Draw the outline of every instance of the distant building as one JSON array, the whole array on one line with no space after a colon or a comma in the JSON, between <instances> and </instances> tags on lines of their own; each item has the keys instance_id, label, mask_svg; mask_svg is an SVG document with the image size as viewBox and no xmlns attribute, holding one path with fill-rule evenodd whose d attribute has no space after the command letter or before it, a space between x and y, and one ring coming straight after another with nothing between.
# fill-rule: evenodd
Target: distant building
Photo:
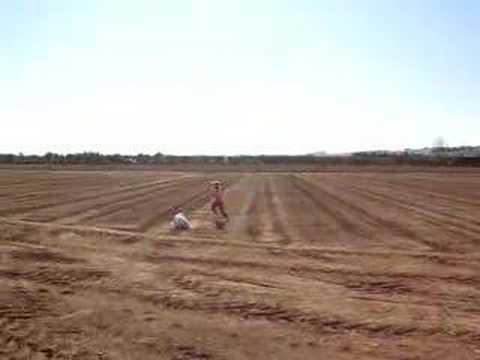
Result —
<instances>
[{"instance_id":1,"label":"distant building","mask_svg":"<svg viewBox=\"0 0 480 360\"><path fill-rule=\"evenodd\" d=\"M424 148L420 149L405 149L405 153L409 155L425 156L429 156L433 153L431 148Z\"/></svg>"},{"instance_id":2,"label":"distant building","mask_svg":"<svg viewBox=\"0 0 480 360\"><path fill-rule=\"evenodd\" d=\"M328 153L325 151L319 151L317 152L312 153L310 154L306 154L308 155L321 157L328 156Z\"/></svg>"}]
</instances>

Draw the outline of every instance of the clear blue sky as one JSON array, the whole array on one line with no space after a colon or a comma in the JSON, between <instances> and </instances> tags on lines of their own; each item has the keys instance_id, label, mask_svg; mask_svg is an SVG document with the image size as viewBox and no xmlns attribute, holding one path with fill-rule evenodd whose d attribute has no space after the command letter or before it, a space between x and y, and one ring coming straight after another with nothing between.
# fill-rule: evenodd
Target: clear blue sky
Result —
<instances>
[{"instance_id":1,"label":"clear blue sky","mask_svg":"<svg viewBox=\"0 0 480 360\"><path fill-rule=\"evenodd\" d=\"M152 1L90 0L0 0L0 152L23 152L28 153L93 151L131 153L159 151L178 154L303 153L320 150L335 152L370 149L396 149L430 146L435 137L444 136L449 145L480 145L480 1L472 0L330 0L270 0Z\"/></svg>"}]
</instances>

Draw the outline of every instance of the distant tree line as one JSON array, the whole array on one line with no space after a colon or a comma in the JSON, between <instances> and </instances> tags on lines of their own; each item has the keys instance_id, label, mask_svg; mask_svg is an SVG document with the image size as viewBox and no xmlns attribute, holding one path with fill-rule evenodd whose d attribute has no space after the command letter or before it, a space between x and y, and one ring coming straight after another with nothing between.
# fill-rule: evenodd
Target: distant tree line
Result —
<instances>
[{"instance_id":1,"label":"distant tree line","mask_svg":"<svg viewBox=\"0 0 480 360\"><path fill-rule=\"evenodd\" d=\"M165 157L160 153L153 155L142 154L134 155L110 154L102 154L98 152L86 152L71 154L60 154L49 152L43 155L26 155L21 153L17 154L0 154L0 163L7 164L126 164L139 163L143 164L162 163Z\"/></svg>"},{"instance_id":2,"label":"distant tree line","mask_svg":"<svg viewBox=\"0 0 480 360\"><path fill-rule=\"evenodd\" d=\"M20 164L33 165L37 164L60 165L132 165L136 164L145 165L175 165L179 164L198 165L208 164L213 165L293 165L297 164L304 165L370 165L393 164L424 165L463 165L480 166L480 152L476 153L479 148L467 147L460 147L456 148L439 148L429 149L422 154L421 150L396 152L380 151L357 152L349 156L326 156L304 155L297 156L283 155L263 155L255 156L249 155L227 156L214 156L204 155L188 156L166 155L159 152L153 155L147 154L128 155L116 154L103 154L96 152L87 152L72 154L60 154L49 152L43 155L7 154L0 154L0 164Z\"/></svg>"},{"instance_id":3,"label":"distant tree line","mask_svg":"<svg viewBox=\"0 0 480 360\"><path fill-rule=\"evenodd\" d=\"M188 156L166 155L159 153L153 155L140 153L136 155L108 154L103 154L96 152L87 152L72 154L60 154L49 152L43 155L7 154L0 154L0 163L7 164L111 164L295 164L306 164L315 163L318 159L314 156L310 155L302 156L289 156L285 155L265 156L266 155L256 156L243 155L235 156L216 156L204 155Z\"/></svg>"},{"instance_id":4,"label":"distant tree line","mask_svg":"<svg viewBox=\"0 0 480 360\"><path fill-rule=\"evenodd\" d=\"M406 149L403 151L372 151L356 152L351 155L352 159L359 161L363 161L381 164L400 164L423 165L454 166L480 166L480 146L462 146L458 147L436 146L431 148L415 149Z\"/></svg>"},{"instance_id":5,"label":"distant tree line","mask_svg":"<svg viewBox=\"0 0 480 360\"><path fill-rule=\"evenodd\" d=\"M449 157L453 158L462 157L472 157L470 158L480 157L480 146L461 146L457 147L435 146L430 148L414 149L406 149L403 151L388 151L382 150L358 152L352 154L353 157L378 157L401 158L421 158L444 157Z\"/></svg>"}]
</instances>

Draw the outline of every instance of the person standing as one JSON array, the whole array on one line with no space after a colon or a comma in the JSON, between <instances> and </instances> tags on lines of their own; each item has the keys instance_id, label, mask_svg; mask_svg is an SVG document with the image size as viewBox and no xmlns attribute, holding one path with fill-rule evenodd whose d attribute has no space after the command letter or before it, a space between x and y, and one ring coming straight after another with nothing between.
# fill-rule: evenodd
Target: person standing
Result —
<instances>
[{"instance_id":1,"label":"person standing","mask_svg":"<svg viewBox=\"0 0 480 360\"><path fill-rule=\"evenodd\" d=\"M211 211L218 217L219 213L223 216L225 220L229 221L229 216L226 211L225 208L224 196L225 192L225 187L223 183L219 181L215 181L210 184L211 186L211 197L212 195Z\"/></svg>"}]
</instances>

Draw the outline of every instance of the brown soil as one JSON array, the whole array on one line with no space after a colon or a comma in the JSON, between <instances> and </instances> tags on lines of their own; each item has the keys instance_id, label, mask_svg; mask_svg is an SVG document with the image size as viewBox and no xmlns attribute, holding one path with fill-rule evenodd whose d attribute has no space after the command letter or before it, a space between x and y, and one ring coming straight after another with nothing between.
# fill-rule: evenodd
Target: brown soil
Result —
<instances>
[{"instance_id":1,"label":"brown soil","mask_svg":"<svg viewBox=\"0 0 480 360\"><path fill-rule=\"evenodd\" d=\"M0 359L424 359L480 359L480 173L438 173L432 172L380 173L354 172L305 174L299 173L210 174L127 171L28 171L5 169L0 172ZM224 230L217 229L209 210L207 184L219 176L229 184L226 201L231 220ZM183 205L195 227L189 232L177 233L170 229L168 210L171 205Z\"/></svg>"}]
</instances>

